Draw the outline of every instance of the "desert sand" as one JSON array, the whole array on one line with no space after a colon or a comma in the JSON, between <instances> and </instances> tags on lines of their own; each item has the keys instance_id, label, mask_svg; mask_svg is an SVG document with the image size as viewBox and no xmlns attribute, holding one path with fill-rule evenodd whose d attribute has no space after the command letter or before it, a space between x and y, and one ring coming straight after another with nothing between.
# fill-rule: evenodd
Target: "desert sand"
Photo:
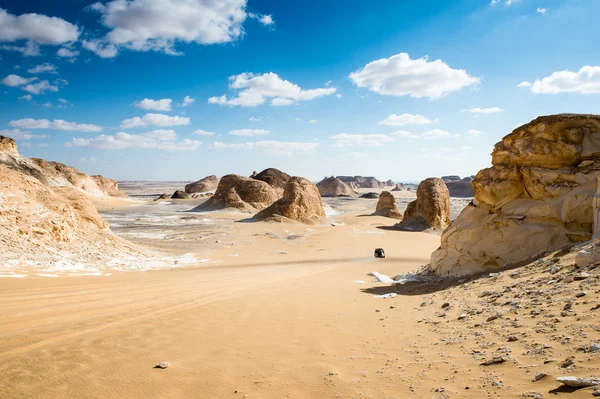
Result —
<instances>
[{"instance_id":1,"label":"desert sand","mask_svg":"<svg viewBox=\"0 0 600 399\"><path fill-rule=\"evenodd\" d=\"M566 374L558 363L575 354L577 371L592 376L600 365L597 355L575 351L599 339L599 329L591 316L571 318L545 326L525 309L516 328L513 313L487 322L497 311L505 285L532 284L532 272L512 277L508 271L475 281L413 282L395 286L373 282L372 270L388 276L411 272L428 263L430 255L439 245L439 235L392 230L393 219L371 215L377 200L334 198L324 200L329 224L312 226L290 223L239 223L243 215L235 212L182 212L193 208L204 200L147 201L139 196L137 202L117 200L106 204L101 213L116 234L148 250L185 260L163 270L131 269L106 270L94 277L67 272L55 274L58 278L41 277L39 271L21 271L23 278L0 278L0 390L2 397L169 398L302 398L513 397L532 392L547 393L558 386L553 377ZM396 192L401 213L415 196L410 192ZM589 291L581 306L589 309L599 302L597 292ZM510 360L486 367L479 364L501 353ZM453 218L469 200L452 200ZM375 259L372 252L377 246L386 249L386 259ZM571 398L590 397L589 388L565 395ZM160 361L170 361L169 369L153 368ZM537 372L550 375L537 382L531 382ZM498 303L485 301L488 290ZM507 335L518 335L517 341L507 342ZM524 309L533 305L522 298ZM377 297L393 293L396 297Z\"/></svg>"}]
</instances>

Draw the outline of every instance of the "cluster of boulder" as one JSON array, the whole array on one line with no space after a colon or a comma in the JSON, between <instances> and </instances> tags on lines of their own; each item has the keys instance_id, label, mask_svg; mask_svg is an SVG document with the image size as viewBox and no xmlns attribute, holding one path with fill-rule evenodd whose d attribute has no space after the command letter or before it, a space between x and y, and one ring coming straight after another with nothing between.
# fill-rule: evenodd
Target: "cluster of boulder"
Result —
<instances>
[{"instance_id":1,"label":"cluster of boulder","mask_svg":"<svg viewBox=\"0 0 600 399\"><path fill-rule=\"evenodd\" d=\"M473 188L471 183L475 176L470 176L463 178L459 176L453 175L448 176L442 176L442 180L443 180L447 187L451 197L464 198L468 198L473 197L474 193Z\"/></svg>"},{"instance_id":2,"label":"cluster of boulder","mask_svg":"<svg viewBox=\"0 0 600 399\"><path fill-rule=\"evenodd\" d=\"M213 196L192 210L197 211L209 211L227 209L235 209L242 212L251 213L256 213L252 220L293 221L310 224L319 223L325 221L325 213L318 188L308 180L300 177L292 177L277 169L270 168L258 173L253 173L251 177L247 177L233 174L222 176Z\"/></svg>"},{"instance_id":3,"label":"cluster of boulder","mask_svg":"<svg viewBox=\"0 0 600 399\"><path fill-rule=\"evenodd\" d=\"M590 240L598 229L598 201L600 170L600 116L592 115L562 114L540 117L518 128L495 145L492 155L492 167L480 171L473 180L474 200L442 235L440 248L431 255L430 270L442 275L462 275L476 272L496 270L503 267L531 261L548 252Z\"/></svg>"},{"instance_id":4,"label":"cluster of boulder","mask_svg":"<svg viewBox=\"0 0 600 399\"><path fill-rule=\"evenodd\" d=\"M450 223L450 198L447 187L441 179L437 178L428 178L420 183L417 190L417 198L413 201L409 203L403 215L399 211L395 197L389 191L384 191L380 194L374 215L393 218L402 220L395 227L403 230L418 231L440 231L446 228Z\"/></svg>"}]
</instances>

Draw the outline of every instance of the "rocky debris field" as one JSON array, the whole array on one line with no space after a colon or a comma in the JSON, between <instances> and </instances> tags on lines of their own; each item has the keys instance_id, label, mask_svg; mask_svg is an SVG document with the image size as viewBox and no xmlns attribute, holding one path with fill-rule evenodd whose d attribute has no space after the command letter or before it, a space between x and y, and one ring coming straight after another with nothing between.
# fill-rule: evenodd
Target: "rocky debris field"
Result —
<instances>
[{"instance_id":1,"label":"rocky debris field","mask_svg":"<svg viewBox=\"0 0 600 399\"><path fill-rule=\"evenodd\" d=\"M434 282L410 282L389 287L387 291L378 288L365 290L378 294L395 292L398 296L390 301L392 312L403 295L423 295L418 311L423 316L417 321L429 330L433 340L432 345L439 346L441 362L455 368L455 374L444 376L449 385L433 393L435 398L461 397L465 393L449 387L461 379L458 373L482 373L477 387L465 385L464 390L475 390L486 393L487 397L529 397L534 398L553 397L555 393L568 398L599 396L600 389L600 263L581 262L581 250L590 259L589 253L600 251L600 243L596 242L581 248L559 251L523 267L492 273L454 279L439 279ZM451 366L462 363L463 367Z\"/></svg>"}]
</instances>

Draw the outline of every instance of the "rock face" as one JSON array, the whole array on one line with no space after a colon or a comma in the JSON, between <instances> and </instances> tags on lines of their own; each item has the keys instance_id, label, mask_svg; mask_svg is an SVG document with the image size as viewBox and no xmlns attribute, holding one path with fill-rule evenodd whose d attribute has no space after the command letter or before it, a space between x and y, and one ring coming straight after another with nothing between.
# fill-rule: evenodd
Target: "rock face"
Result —
<instances>
[{"instance_id":1,"label":"rock face","mask_svg":"<svg viewBox=\"0 0 600 399\"><path fill-rule=\"evenodd\" d=\"M178 190L174 192L174 193L171 197L171 199L190 199L191 197L191 195L181 190Z\"/></svg>"},{"instance_id":2,"label":"rock face","mask_svg":"<svg viewBox=\"0 0 600 399\"><path fill-rule=\"evenodd\" d=\"M81 191L85 194L94 197L122 197L126 195L119 190L117 181L100 176L90 176L74 168L58 162L48 161L42 159L22 157L18 152L16 144L12 139L0 135L0 163L7 167L29 175L37 179L44 185L55 187L71 187Z\"/></svg>"},{"instance_id":3,"label":"rock face","mask_svg":"<svg viewBox=\"0 0 600 399\"><path fill-rule=\"evenodd\" d=\"M436 178L428 178L420 183L417 189L417 199L409 203L404 214L403 220L397 227L407 230L420 231L431 229L439 231L445 229L450 223L450 199L448 190L443 180Z\"/></svg>"},{"instance_id":4,"label":"rock face","mask_svg":"<svg viewBox=\"0 0 600 399\"><path fill-rule=\"evenodd\" d=\"M390 191L406 191L404 184L400 183L399 183L395 185L395 187Z\"/></svg>"},{"instance_id":5,"label":"rock face","mask_svg":"<svg viewBox=\"0 0 600 399\"><path fill-rule=\"evenodd\" d=\"M458 176L443 176L442 179L445 183L449 191L450 197L463 198L468 198L473 197L474 191L471 182L473 180L474 176L462 178L462 179Z\"/></svg>"},{"instance_id":6,"label":"rock face","mask_svg":"<svg viewBox=\"0 0 600 399\"><path fill-rule=\"evenodd\" d=\"M379 200L376 206L376 210L374 214L377 215L392 218L398 219L402 219L402 215L401 215L397 206L396 199L391 193L387 191L383 191L379 196Z\"/></svg>"},{"instance_id":7,"label":"rock face","mask_svg":"<svg viewBox=\"0 0 600 399\"><path fill-rule=\"evenodd\" d=\"M395 183L391 180L389 180L385 182L385 186L389 186L387 187L391 186L391 187L395 186Z\"/></svg>"},{"instance_id":8,"label":"rock face","mask_svg":"<svg viewBox=\"0 0 600 399\"><path fill-rule=\"evenodd\" d=\"M473 181L475 201L466 208L442 236L440 248L432 254L430 269L439 274L460 275L497 269L507 265L527 262L540 256L546 252L591 239L598 223L595 218L599 204L593 199L598 196L600 169L600 116L561 114L542 117L516 129L495 146L492 156L492 167L480 171Z\"/></svg>"},{"instance_id":9,"label":"rock face","mask_svg":"<svg viewBox=\"0 0 600 399\"><path fill-rule=\"evenodd\" d=\"M0 137L0 153L3 153L9 155L16 156L20 155L18 153L16 142L12 139L7 137L1 136Z\"/></svg>"},{"instance_id":10,"label":"rock face","mask_svg":"<svg viewBox=\"0 0 600 399\"><path fill-rule=\"evenodd\" d=\"M222 177L214 195L204 203L193 209L197 211L217 210L231 208L246 212L252 213L266 208L275 202L279 197L277 191L270 185L262 181L247 177L232 174Z\"/></svg>"},{"instance_id":11,"label":"rock face","mask_svg":"<svg viewBox=\"0 0 600 399\"><path fill-rule=\"evenodd\" d=\"M215 175L211 175L204 178L195 182L185 185L184 191L189 194L196 193L201 193L211 191L216 189L220 180Z\"/></svg>"},{"instance_id":12,"label":"rock face","mask_svg":"<svg viewBox=\"0 0 600 399\"><path fill-rule=\"evenodd\" d=\"M350 186L339 179L333 176L329 177L330 178L325 178L320 182L316 185L322 197L353 197L357 195Z\"/></svg>"},{"instance_id":13,"label":"rock face","mask_svg":"<svg viewBox=\"0 0 600 399\"><path fill-rule=\"evenodd\" d=\"M90 199L90 195L107 195L101 188L116 188L116 182L109 179L93 179L77 170L62 164L25 158L18 154L15 143L10 139L0 136L0 240L2 248L0 252L0 264L7 266L22 266L49 267L56 263L64 265L77 263L86 265L109 261L126 255L139 254L132 245L111 234L107 224L98 213Z\"/></svg>"},{"instance_id":14,"label":"rock face","mask_svg":"<svg viewBox=\"0 0 600 399\"><path fill-rule=\"evenodd\" d=\"M262 181L268 184L272 187L278 192L279 196L283 195L284 190L288 181L290 180L291 176L277 169L273 168L269 168L264 170L259 173L254 172L251 178Z\"/></svg>"},{"instance_id":15,"label":"rock face","mask_svg":"<svg viewBox=\"0 0 600 399\"><path fill-rule=\"evenodd\" d=\"M337 176L338 179L349 185L352 189L363 188L383 188L386 186L374 177L352 176Z\"/></svg>"},{"instance_id":16,"label":"rock face","mask_svg":"<svg viewBox=\"0 0 600 399\"><path fill-rule=\"evenodd\" d=\"M287 182L284 190L283 197L267 208L258 213L254 218L256 220L270 220L281 221L290 220L308 224L322 223L325 222L325 213L322 203L321 196L317 187L312 183L306 179L301 177L292 177Z\"/></svg>"}]
</instances>

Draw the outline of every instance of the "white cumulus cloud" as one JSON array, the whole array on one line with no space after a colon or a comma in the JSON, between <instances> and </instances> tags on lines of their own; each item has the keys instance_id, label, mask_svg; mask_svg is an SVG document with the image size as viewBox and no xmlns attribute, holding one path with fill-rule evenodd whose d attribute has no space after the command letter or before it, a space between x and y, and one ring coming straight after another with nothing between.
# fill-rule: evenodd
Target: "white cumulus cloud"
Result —
<instances>
[{"instance_id":1,"label":"white cumulus cloud","mask_svg":"<svg viewBox=\"0 0 600 399\"><path fill-rule=\"evenodd\" d=\"M28 95L24 95L20 97L19 98L19 99L27 101L29 101L33 98L32 95L26 94Z\"/></svg>"},{"instance_id":2,"label":"white cumulus cloud","mask_svg":"<svg viewBox=\"0 0 600 399\"><path fill-rule=\"evenodd\" d=\"M48 119L42 119L38 120L29 118L24 119L9 121L9 126L24 129L43 129L67 131L92 132L99 132L104 129L100 126L89 124L81 124L60 120L49 121Z\"/></svg>"},{"instance_id":3,"label":"white cumulus cloud","mask_svg":"<svg viewBox=\"0 0 600 399\"><path fill-rule=\"evenodd\" d=\"M114 135L102 135L88 139L82 138L73 138L70 142L66 142L66 146L73 147L88 147L106 150L141 149L156 149L170 152L189 151L193 151L203 144L201 141L186 139L180 141L176 141L177 137L175 132L171 130L155 130L150 132L136 135L130 134L123 132L119 132Z\"/></svg>"},{"instance_id":4,"label":"white cumulus cloud","mask_svg":"<svg viewBox=\"0 0 600 399\"><path fill-rule=\"evenodd\" d=\"M0 9L0 41L5 42L13 42L23 40L28 40L39 44L56 45L75 41L79 38L80 32L78 27L60 18L54 17L49 17L41 14L31 13L17 16L9 13L4 9Z\"/></svg>"},{"instance_id":5,"label":"white cumulus cloud","mask_svg":"<svg viewBox=\"0 0 600 399\"><path fill-rule=\"evenodd\" d=\"M161 111L171 111L172 101L171 99L163 99L157 100L149 99L145 98L145 99L134 104L136 107L142 109L146 110Z\"/></svg>"},{"instance_id":6,"label":"white cumulus cloud","mask_svg":"<svg viewBox=\"0 0 600 399\"><path fill-rule=\"evenodd\" d=\"M468 111L472 113L479 114L486 114L502 112L504 111L501 108L497 107L482 108L478 107L473 107L468 110Z\"/></svg>"},{"instance_id":7,"label":"white cumulus cloud","mask_svg":"<svg viewBox=\"0 0 600 399\"><path fill-rule=\"evenodd\" d=\"M94 53L98 56L102 58L111 58L116 57L118 53L118 49L115 45L104 43L97 39L90 40L82 40L82 47Z\"/></svg>"},{"instance_id":8,"label":"white cumulus cloud","mask_svg":"<svg viewBox=\"0 0 600 399\"><path fill-rule=\"evenodd\" d=\"M246 0L119 0L115 0L104 3L98 2L89 7L101 14L101 23L110 30L99 44L103 46L113 46L116 50L121 47L139 51L160 51L173 55L181 54L175 50L175 45L179 42L205 45L226 43L235 41L244 34L242 25L248 16L245 10L246 6ZM269 21L265 19L260 21L264 24Z\"/></svg>"},{"instance_id":9,"label":"white cumulus cloud","mask_svg":"<svg viewBox=\"0 0 600 399\"><path fill-rule=\"evenodd\" d=\"M182 107L186 107L196 102L196 99L189 96L185 96L185 97L182 103L181 104Z\"/></svg>"},{"instance_id":10,"label":"white cumulus cloud","mask_svg":"<svg viewBox=\"0 0 600 399\"><path fill-rule=\"evenodd\" d=\"M162 127L182 125L189 125L190 118L185 117L164 115L164 114L149 113L141 117L136 117L129 119L123 120L120 126L122 129L126 129L138 127L146 127L151 126Z\"/></svg>"},{"instance_id":11,"label":"white cumulus cloud","mask_svg":"<svg viewBox=\"0 0 600 399\"><path fill-rule=\"evenodd\" d=\"M28 41L25 46L5 45L0 45L0 50L12 51L21 52L24 56L33 57L41 55L40 50L40 46L36 43L32 41Z\"/></svg>"},{"instance_id":12,"label":"white cumulus cloud","mask_svg":"<svg viewBox=\"0 0 600 399\"><path fill-rule=\"evenodd\" d=\"M298 85L283 79L273 72L257 75L246 72L241 74L232 76L228 79L230 80L229 88L233 90L238 90L237 97L229 98L225 95L218 97L213 97L209 98L208 102L213 104L252 107L264 104L269 98L272 106L277 106L290 105L300 101L308 101L320 97L330 95L335 93L337 89L332 87L303 90Z\"/></svg>"},{"instance_id":13,"label":"white cumulus cloud","mask_svg":"<svg viewBox=\"0 0 600 399\"><path fill-rule=\"evenodd\" d=\"M0 135L10 137L18 141L24 141L34 139L38 139L47 138L47 135L36 135L29 132L18 129L6 130L0 130Z\"/></svg>"},{"instance_id":14,"label":"white cumulus cloud","mask_svg":"<svg viewBox=\"0 0 600 399\"><path fill-rule=\"evenodd\" d=\"M389 115L386 119L378 122L379 125L397 126L410 125L421 125L430 124L439 121L437 120L433 121L423 115L417 114L416 115L405 113L400 115L394 114Z\"/></svg>"},{"instance_id":15,"label":"white cumulus cloud","mask_svg":"<svg viewBox=\"0 0 600 399\"><path fill-rule=\"evenodd\" d=\"M30 93L35 94L43 94L47 91L58 92L58 85L50 84L48 80L44 80L36 83L28 84L20 88Z\"/></svg>"},{"instance_id":16,"label":"white cumulus cloud","mask_svg":"<svg viewBox=\"0 0 600 399\"><path fill-rule=\"evenodd\" d=\"M548 12L548 8L542 8L538 7L536 11L538 13L542 14L546 14Z\"/></svg>"},{"instance_id":17,"label":"white cumulus cloud","mask_svg":"<svg viewBox=\"0 0 600 399\"><path fill-rule=\"evenodd\" d=\"M80 53L81 52L73 50L66 48L60 48L57 52L57 56L63 58L73 58L77 57Z\"/></svg>"},{"instance_id":18,"label":"white cumulus cloud","mask_svg":"<svg viewBox=\"0 0 600 399\"><path fill-rule=\"evenodd\" d=\"M7 86L12 87L17 87L25 85L38 79L37 78L37 77L28 78L24 78L18 75L12 74L10 74L1 81L1 83Z\"/></svg>"},{"instance_id":19,"label":"white cumulus cloud","mask_svg":"<svg viewBox=\"0 0 600 399\"><path fill-rule=\"evenodd\" d=\"M382 95L403 96L408 95L415 98L424 98L437 99L445 96L454 91L461 90L462 88L478 84L481 79L469 75L465 70L452 68L441 60L429 61L427 57L412 60L407 53L401 53L388 58L380 59L369 63L364 67L350 74L349 77L358 88L365 88Z\"/></svg>"},{"instance_id":20,"label":"white cumulus cloud","mask_svg":"<svg viewBox=\"0 0 600 399\"><path fill-rule=\"evenodd\" d=\"M531 83L527 81L525 81L521 82L521 83L517 85L517 87L522 88L527 87L531 87L532 85Z\"/></svg>"},{"instance_id":21,"label":"white cumulus cloud","mask_svg":"<svg viewBox=\"0 0 600 399\"><path fill-rule=\"evenodd\" d=\"M470 129L467 131L467 135L470 137L476 137L481 135L482 133L481 131L474 129Z\"/></svg>"},{"instance_id":22,"label":"white cumulus cloud","mask_svg":"<svg viewBox=\"0 0 600 399\"><path fill-rule=\"evenodd\" d=\"M587 94L600 94L600 66L584 66L577 72L567 71L569 70L555 72L548 76L541 79L537 79L530 88L532 92L540 94L574 93Z\"/></svg>"},{"instance_id":23,"label":"white cumulus cloud","mask_svg":"<svg viewBox=\"0 0 600 399\"><path fill-rule=\"evenodd\" d=\"M37 74L44 73L57 74L56 67L55 65L48 63L45 63L38 65L35 67L28 70L27 72L31 74Z\"/></svg>"}]
</instances>

